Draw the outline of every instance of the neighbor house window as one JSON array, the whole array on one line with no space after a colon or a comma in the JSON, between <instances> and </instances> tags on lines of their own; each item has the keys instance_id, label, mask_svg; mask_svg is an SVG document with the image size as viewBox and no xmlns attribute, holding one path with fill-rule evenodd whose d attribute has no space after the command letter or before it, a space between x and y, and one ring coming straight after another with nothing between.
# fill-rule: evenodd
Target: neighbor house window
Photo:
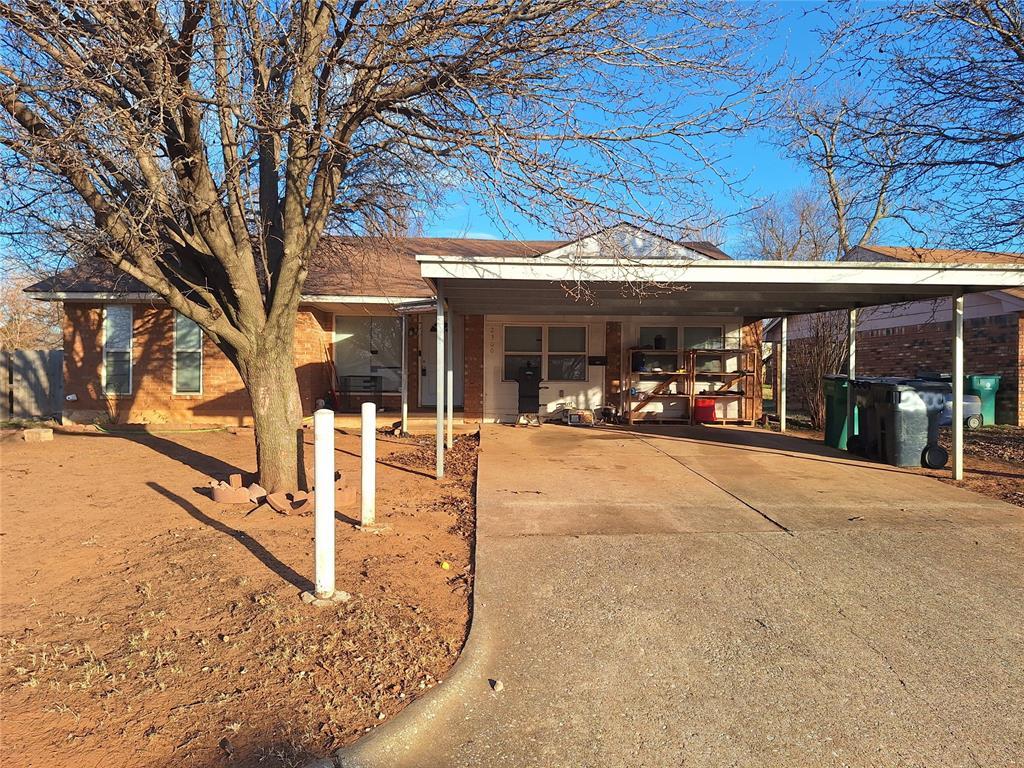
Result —
<instances>
[{"instance_id":1,"label":"neighbor house window","mask_svg":"<svg viewBox=\"0 0 1024 768\"><path fill-rule=\"evenodd\" d=\"M401 319L397 317L339 316L335 317L335 366L338 377L354 376L380 378L380 391L393 393L401 391L402 347Z\"/></svg>"},{"instance_id":2,"label":"neighbor house window","mask_svg":"<svg viewBox=\"0 0 1024 768\"><path fill-rule=\"evenodd\" d=\"M174 322L174 359L173 388L175 394L200 394L202 390L202 333L199 325L189 318L176 312Z\"/></svg>"},{"instance_id":3,"label":"neighbor house window","mask_svg":"<svg viewBox=\"0 0 1024 768\"><path fill-rule=\"evenodd\" d=\"M542 379L552 381L586 381L588 372L587 365L587 330L585 326L505 326L504 331L504 356L503 379L507 381L517 380L520 368L531 366L541 370Z\"/></svg>"},{"instance_id":4,"label":"neighbor house window","mask_svg":"<svg viewBox=\"0 0 1024 768\"><path fill-rule=\"evenodd\" d=\"M104 308L103 327L103 355L102 388L105 394L114 395L130 395L132 391L132 330L133 314L131 305L109 305Z\"/></svg>"}]
</instances>

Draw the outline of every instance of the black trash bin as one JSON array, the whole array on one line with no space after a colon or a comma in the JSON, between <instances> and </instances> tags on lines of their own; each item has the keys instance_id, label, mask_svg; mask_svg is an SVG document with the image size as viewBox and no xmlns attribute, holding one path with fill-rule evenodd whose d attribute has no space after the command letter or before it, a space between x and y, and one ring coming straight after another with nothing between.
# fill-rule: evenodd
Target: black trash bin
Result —
<instances>
[{"instance_id":1,"label":"black trash bin","mask_svg":"<svg viewBox=\"0 0 1024 768\"><path fill-rule=\"evenodd\" d=\"M872 385L876 379L870 378L856 378L849 383L849 397L853 398L856 416L856 423L853 436L848 436L847 445L847 450L867 458L878 459L878 451L877 410L872 397Z\"/></svg>"},{"instance_id":2,"label":"black trash bin","mask_svg":"<svg viewBox=\"0 0 1024 768\"><path fill-rule=\"evenodd\" d=\"M939 420L946 401L936 392L921 392L911 383L899 383L881 382L876 385L876 406L878 410L878 431L879 459L894 466L907 467L924 466L934 468L945 466L948 456L938 442Z\"/></svg>"}]
</instances>

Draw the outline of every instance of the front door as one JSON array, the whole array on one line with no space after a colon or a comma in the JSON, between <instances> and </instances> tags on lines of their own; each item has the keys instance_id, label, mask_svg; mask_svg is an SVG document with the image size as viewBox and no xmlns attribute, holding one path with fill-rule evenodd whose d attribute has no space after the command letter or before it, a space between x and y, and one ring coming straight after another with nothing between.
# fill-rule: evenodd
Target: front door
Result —
<instances>
[{"instance_id":1,"label":"front door","mask_svg":"<svg viewBox=\"0 0 1024 768\"><path fill-rule=\"evenodd\" d=\"M437 345L435 318L430 315L421 315L420 320L419 385L419 406L424 407L435 407L437 402L436 397L436 343ZM463 401L463 337L462 330L463 324L461 316L456 315L453 322L449 322L447 326L446 343L453 343L454 393L454 405L461 406Z\"/></svg>"}]
</instances>

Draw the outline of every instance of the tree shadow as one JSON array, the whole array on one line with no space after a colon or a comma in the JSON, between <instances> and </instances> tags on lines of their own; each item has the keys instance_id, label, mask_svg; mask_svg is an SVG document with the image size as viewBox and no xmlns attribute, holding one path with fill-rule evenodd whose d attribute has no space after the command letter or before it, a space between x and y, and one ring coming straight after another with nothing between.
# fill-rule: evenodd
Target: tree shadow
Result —
<instances>
[{"instance_id":1,"label":"tree shadow","mask_svg":"<svg viewBox=\"0 0 1024 768\"><path fill-rule=\"evenodd\" d=\"M245 532L231 527L205 514L193 504L156 482L147 481L147 485L156 492L180 507L195 520L221 533L234 539L247 549L251 554L272 572L301 591L309 591L313 589L312 582L278 559L262 545Z\"/></svg>"},{"instance_id":2,"label":"tree shadow","mask_svg":"<svg viewBox=\"0 0 1024 768\"><path fill-rule=\"evenodd\" d=\"M105 438L121 439L143 445L160 454L205 475L224 478L233 473L245 473L245 471L235 465L172 440L141 430L125 430L97 432L67 432L68 437Z\"/></svg>"}]
</instances>

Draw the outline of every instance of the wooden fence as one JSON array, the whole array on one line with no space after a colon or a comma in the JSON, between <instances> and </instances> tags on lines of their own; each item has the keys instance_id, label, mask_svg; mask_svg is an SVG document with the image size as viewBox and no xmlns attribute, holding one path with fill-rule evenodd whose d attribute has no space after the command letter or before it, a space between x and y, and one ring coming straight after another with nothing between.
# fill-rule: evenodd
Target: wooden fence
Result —
<instances>
[{"instance_id":1,"label":"wooden fence","mask_svg":"<svg viewBox=\"0 0 1024 768\"><path fill-rule=\"evenodd\" d=\"M0 353L0 406L3 419L48 418L61 416L63 401L63 352L59 350L5 350Z\"/></svg>"}]
</instances>

